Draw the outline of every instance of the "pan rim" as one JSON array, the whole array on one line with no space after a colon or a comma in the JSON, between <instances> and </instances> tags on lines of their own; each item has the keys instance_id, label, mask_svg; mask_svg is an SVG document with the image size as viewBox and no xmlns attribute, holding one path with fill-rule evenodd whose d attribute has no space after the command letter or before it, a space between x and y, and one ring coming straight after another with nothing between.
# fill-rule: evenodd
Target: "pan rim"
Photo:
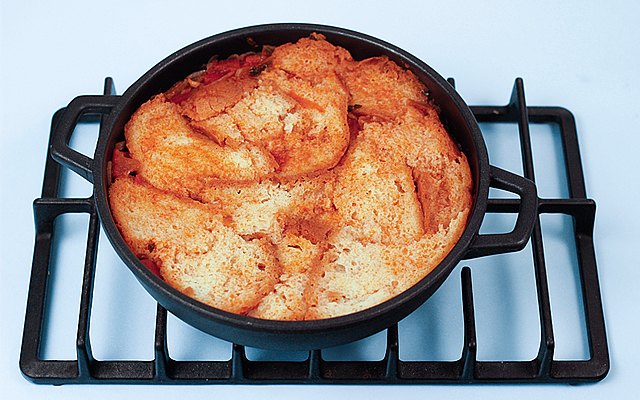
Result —
<instances>
[{"instance_id":1,"label":"pan rim","mask_svg":"<svg viewBox=\"0 0 640 400\"><path fill-rule=\"evenodd\" d=\"M485 144L474 116L469 108L452 86L434 70L425 63L409 53L387 42L355 31L326 25L295 23L281 23L250 26L228 31L198 41L175 52L154 66L125 91L120 101L106 120L100 135L94 156L94 194L100 219L109 240L117 253L137 278L160 304L185 308L196 314L198 318L211 319L220 323L258 332L298 334L320 334L331 330L355 327L369 321L387 316L402 309L427 294L420 304L434 292L450 274L458 262L464 258L477 234L486 210L490 179L488 155ZM278 32L298 33L301 37L313 32L349 38L380 49L381 53L392 54L403 60L411 67L419 70L430 77L440 90L446 92L467 125L468 132L475 147L477 166L475 181L474 203L462 235L441 262L421 280L405 291L375 306L354 313L325 319L298 321L268 320L231 313L205 304L182 293L151 273L138 259L125 243L117 228L108 204L106 173L110 140L115 134L113 128L121 114L140 90L162 72L194 53L218 43L241 37Z\"/></svg>"}]
</instances>

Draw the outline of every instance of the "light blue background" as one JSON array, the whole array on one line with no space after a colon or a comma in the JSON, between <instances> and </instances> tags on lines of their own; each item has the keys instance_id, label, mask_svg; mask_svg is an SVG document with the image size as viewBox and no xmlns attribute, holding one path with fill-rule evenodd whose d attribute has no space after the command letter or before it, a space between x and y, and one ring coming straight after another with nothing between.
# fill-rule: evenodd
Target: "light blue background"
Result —
<instances>
[{"instance_id":1,"label":"light blue background","mask_svg":"<svg viewBox=\"0 0 640 400\"><path fill-rule=\"evenodd\" d=\"M7 398L155 398L162 396L194 399L215 397L344 398L550 398L579 399L632 398L638 380L640 279L637 257L632 256L638 247L640 180L636 172L640 140L639 128L640 8L637 2L542 1L538 2L488 1L478 3L387 1L383 2L329 1L308 3L244 0L215 5L211 2L111 1L98 4L78 1L2 2L0 6L0 239L0 387ZM37 386L24 381L17 367L33 242L32 200L39 196L51 114L78 94L100 93L103 77L112 76L120 93L159 60L193 41L231 29L261 23L294 21L321 23L349 28L384 39L416 55L446 77L455 76L460 93L469 104L505 104L516 76L524 77L528 105L561 105L571 110L576 117L588 192L598 205L595 240L612 363L611 374L601 383L586 386L546 385L369 387L365 386L329 387L278 386L256 387L200 386L191 387L89 386ZM134 280L99 270L106 278L105 288L112 278L133 296L149 314L124 314L132 329L119 335L135 338L135 326L152 323L154 306ZM522 319L518 333L536 339L537 331L529 332L526 315L533 307L525 299L508 306L490 296L478 307ZM473 269L476 291L486 281L516 278L519 270L509 268L519 260L508 259L496 268ZM169 326L181 335L208 343L202 357L224 357L225 350L172 319ZM91 327L98 331L121 318L106 304L97 303L94 312L103 321ZM459 324L459 315L438 314L428 306L419 312L430 315L434 326ZM560 274L551 286L552 293L576 292L573 276ZM68 195L89 195L90 189L77 178L69 176ZM60 259L74 261L83 254L75 245L61 243ZM517 153L491 160L517 172L520 163ZM569 345L561 350L570 358L583 353L579 340L564 337ZM489 145L501 146L513 137L491 127ZM445 343L429 355L457 358L456 348ZM444 291L434 299L434 304L459 303L459 298ZM550 236L566 231L567 222L549 221ZM543 163L553 170L556 159L543 148L538 154ZM541 187L542 196L558 196L559 184ZM193 351L174 345L175 357L193 357ZM500 349L480 348L487 358L500 357ZM103 239L101 257L116 260ZM58 281L79 279L70 271L61 271ZM556 258L569 257L560 246L549 250ZM87 223L81 218L64 220L70 228ZM73 307L74 296L68 297L72 303L58 302L60 312ZM97 347L97 356L108 357L113 349ZM536 349L514 346L525 358ZM479 315L479 336L488 323ZM445 284L455 286L460 278L456 275ZM512 340L506 332L499 340Z\"/></svg>"}]
</instances>

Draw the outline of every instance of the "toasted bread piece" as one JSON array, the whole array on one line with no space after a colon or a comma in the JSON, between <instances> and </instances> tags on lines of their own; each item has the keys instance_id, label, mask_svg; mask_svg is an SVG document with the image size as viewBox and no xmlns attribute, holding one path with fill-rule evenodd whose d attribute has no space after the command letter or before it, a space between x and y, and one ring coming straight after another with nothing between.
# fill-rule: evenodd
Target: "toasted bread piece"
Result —
<instances>
[{"instance_id":1,"label":"toasted bread piece","mask_svg":"<svg viewBox=\"0 0 640 400\"><path fill-rule=\"evenodd\" d=\"M409 243L384 245L379 243L365 243L354 241L348 227L333 235L329 241L329 250L323 254L322 263L309 276L309 283L306 289L307 303L306 319L321 319L354 313L379 304L407 290L424 278L438 265L451 250L464 230L467 216L466 212L459 212L447 227L431 235L424 235L418 240Z\"/></svg>"},{"instance_id":2,"label":"toasted bread piece","mask_svg":"<svg viewBox=\"0 0 640 400\"><path fill-rule=\"evenodd\" d=\"M224 224L239 234L246 237L269 237L274 241L278 241L281 237L282 230L278 221L279 216L287 210L294 200L294 195L276 182L267 181L260 183L256 182L236 184L221 182L215 182L203 190L201 200L207 203L218 205L225 215Z\"/></svg>"},{"instance_id":3,"label":"toasted bread piece","mask_svg":"<svg viewBox=\"0 0 640 400\"><path fill-rule=\"evenodd\" d=\"M416 195L411 170L400 157L391 158L377 148L374 142L367 139L366 128L350 148L344 162L336 171L337 177L334 203L342 219L342 224L348 226L354 240L363 243L379 243L383 244L406 243L417 240L423 234L422 207Z\"/></svg>"},{"instance_id":4,"label":"toasted bread piece","mask_svg":"<svg viewBox=\"0 0 640 400\"><path fill-rule=\"evenodd\" d=\"M234 75L206 84L201 85L194 89L186 100L180 103L181 113L193 121L202 121L218 115L230 107L237 103L253 89L257 87L259 83L258 79L246 73L238 76Z\"/></svg>"},{"instance_id":5,"label":"toasted bread piece","mask_svg":"<svg viewBox=\"0 0 640 400\"><path fill-rule=\"evenodd\" d=\"M339 240L332 242L332 247L323 256L323 264L308 288L308 309L304 319L321 319L348 314L365 309L380 303L392 296L396 278L392 271L379 261L385 249L385 245L377 244L364 244L352 240L347 236L344 241Z\"/></svg>"},{"instance_id":6,"label":"toasted bread piece","mask_svg":"<svg viewBox=\"0 0 640 400\"><path fill-rule=\"evenodd\" d=\"M263 298L256 308L249 313L250 316L266 319L295 320L304 319L308 306L306 295L308 283L315 271L323 253L321 246L314 244L309 240L287 232L277 246L276 255L282 267L282 273L279 278L279 282L275 286L273 291Z\"/></svg>"},{"instance_id":7,"label":"toasted bread piece","mask_svg":"<svg viewBox=\"0 0 640 400\"><path fill-rule=\"evenodd\" d=\"M349 64L341 70L343 78L351 97L350 104L357 105L356 112L361 114L381 117L385 119L392 119L404 113L406 107L412 104L420 105L426 109L435 111L428 101L425 92L425 88L413 74L397 65L386 57L374 57Z\"/></svg>"},{"instance_id":8,"label":"toasted bread piece","mask_svg":"<svg viewBox=\"0 0 640 400\"><path fill-rule=\"evenodd\" d=\"M334 72L351 62L352 58L348 51L343 48L334 46L325 40L324 35L313 34L308 38L303 38L294 43L290 43L284 44L275 48L272 54L272 66L290 74L314 83L321 81L326 75Z\"/></svg>"},{"instance_id":9,"label":"toasted bread piece","mask_svg":"<svg viewBox=\"0 0 640 400\"><path fill-rule=\"evenodd\" d=\"M126 241L137 256L151 260L158 266L163 279L182 292L202 302L223 310L236 313L245 313L256 306L262 298L272 291L280 272L274 249L267 240L245 240L231 229L224 225L222 216L216 207L176 196L156 188L139 179L129 177L116 180L109 188L109 199L115 222Z\"/></svg>"},{"instance_id":10,"label":"toasted bread piece","mask_svg":"<svg viewBox=\"0 0 640 400\"><path fill-rule=\"evenodd\" d=\"M379 157L390 160L394 158L395 168L407 167L409 176L405 175L405 183L409 179L413 180L414 188L410 191L417 197L422 215L421 222L425 234L433 234L445 227L461 212L468 212L473 200L473 181L466 157L453 141L437 117L430 114L426 115L413 106L407 106L403 115L390 122L366 122L361 132L361 138L365 138L369 145L379 153Z\"/></svg>"},{"instance_id":11,"label":"toasted bread piece","mask_svg":"<svg viewBox=\"0 0 640 400\"><path fill-rule=\"evenodd\" d=\"M161 94L143 104L135 113L125 127L125 135L128 148L132 157L141 163L140 174L156 187L185 195L189 195L199 191L208 179L221 179L233 181L247 181L259 179L268 175L276 168L269 154L257 147L249 144L235 148L220 145L193 130L179 112L177 105L167 102Z\"/></svg>"}]
</instances>

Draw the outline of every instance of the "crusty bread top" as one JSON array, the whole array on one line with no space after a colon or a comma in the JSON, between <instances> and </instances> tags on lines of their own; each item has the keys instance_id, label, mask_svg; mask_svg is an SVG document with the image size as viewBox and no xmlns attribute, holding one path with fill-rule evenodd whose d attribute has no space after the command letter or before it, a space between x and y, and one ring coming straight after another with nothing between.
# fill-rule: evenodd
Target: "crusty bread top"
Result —
<instances>
[{"instance_id":1,"label":"crusty bread top","mask_svg":"<svg viewBox=\"0 0 640 400\"><path fill-rule=\"evenodd\" d=\"M424 87L414 75L382 56L355 62L346 50L332 45L320 35L316 35L252 55L211 62L205 71L196 73L145 103L133 114L125 129L126 145L115 149L109 197L114 218L123 236L135 254L156 267L161 277L179 290L214 307L259 318L290 320L327 318L356 312L380 303L410 288L438 265L462 235L472 203L472 180L468 162L442 125Z\"/></svg>"}]
</instances>

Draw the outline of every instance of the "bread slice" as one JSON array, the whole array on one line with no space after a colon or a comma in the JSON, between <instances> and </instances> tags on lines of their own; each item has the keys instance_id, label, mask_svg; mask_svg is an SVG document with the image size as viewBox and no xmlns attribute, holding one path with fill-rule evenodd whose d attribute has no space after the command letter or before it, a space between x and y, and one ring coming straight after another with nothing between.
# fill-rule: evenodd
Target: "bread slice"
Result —
<instances>
[{"instance_id":1,"label":"bread slice","mask_svg":"<svg viewBox=\"0 0 640 400\"><path fill-rule=\"evenodd\" d=\"M432 109L428 102L425 89L413 73L402 68L386 57L373 57L361 61L348 64L341 72L344 81L351 96L351 104L358 106L355 110L358 114L381 117L385 119L392 119L404 113L407 106L418 103L427 109Z\"/></svg>"},{"instance_id":2,"label":"bread slice","mask_svg":"<svg viewBox=\"0 0 640 400\"><path fill-rule=\"evenodd\" d=\"M273 52L271 62L274 68L284 71L289 74L317 84L327 75L334 73L352 62L351 54L343 48L335 46L328 42L324 36L319 34L313 34L308 38L303 38L294 43L289 43L276 47Z\"/></svg>"},{"instance_id":3,"label":"bread slice","mask_svg":"<svg viewBox=\"0 0 640 400\"><path fill-rule=\"evenodd\" d=\"M378 151L373 142L366 139L367 135L365 131L352 144L343 164L336 170L337 177L334 203L341 218L341 224L347 227L354 240L363 243L380 243L384 244L401 243L408 243L419 238L423 233L422 208L415 192L411 169L401 160L384 156L384 152Z\"/></svg>"},{"instance_id":4,"label":"bread slice","mask_svg":"<svg viewBox=\"0 0 640 400\"><path fill-rule=\"evenodd\" d=\"M233 181L249 181L259 179L273 172L276 167L270 155L258 147L247 144L234 148L220 145L192 129L180 113L177 105L166 101L163 95L159 95L144 104L135 112L125 128L126 143L132 157L141 163L140 175L158 188L188 196L200 191L207 181L213 179L221 179Z\"/></svg>"},{"instance_id":5,"label":"bread slice","mask_svg":"<svg viewBox=\"0 0 640 400\"><path fill-rule=\"evenodd\" d=\"M425 234L433 234L448 225L461 212L468 213L473 200L473 180L466 157L451 138L435 114L426 113L412 106L404 108L404 113L392 121L374 122L365 122L360 135L380 158L389 160L397 168L406 167L415 187L410 191L417 196L422 214L421 222Z\"/></svg>"},{"instance_id":6,"label":"bread slice","mask_svg":"<svg viewBox=\"0 0 640 400\"><path fill-rule=\"evenodd\" d=\"M224 225L224 217L216 207L180 197L154 187L138 178L127 177L116 180L109 188L109 200L114 219L125 240L138 257L149 259L158 266L161 277L174 287L197 300L223 310L236 313L246 313L257 305L263 297L272 291L280 273L280 266L276 259L275 250L267 239L245 239Z\"/></svg>"},{"instance_id":7,"label":"bread slice","mask_svg":"<svg viewBox=\"0 0 640 400\"><path fill-rule=\"evenodd\" d=\"M252 90L256 88L259 83L257 78L245 73L214 81L208 84L203 84L194 89L186 100L180 103L181 114L195 122L203 121L220 114L237 103Z\"/></svg>"},{"instance_id":8,"label":"bread slice","mask_svg":"<svg viewBox=\"0 0 640 400\"><path fill-rule=\"evenodd\" d=\"M309 282L317 272L324 248L317 244L313 244L309 239L288 232L277 245L276 256L282 268L282 273L272 292L263 298L256 308L251 311L249 315L257 318L287 320L300 320L305 318L308 309L307 288Z\"/></svg>"}]
</instances>

